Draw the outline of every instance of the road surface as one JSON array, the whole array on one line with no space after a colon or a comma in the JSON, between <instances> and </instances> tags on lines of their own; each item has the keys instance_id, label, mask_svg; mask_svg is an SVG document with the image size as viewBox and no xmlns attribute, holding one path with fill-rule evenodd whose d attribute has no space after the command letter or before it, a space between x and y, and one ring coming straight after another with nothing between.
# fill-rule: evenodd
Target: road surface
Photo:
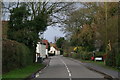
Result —
<instances>
[{"instance_id":1,"label":"road surface","mask_svg":"<svg viewBox=\"0 0 120 80\"><path fill-rule=\"evenodd\" d=\"M48 67L41 71L41 73L34 79L43 80L62 80L60 79L65 80L79 80L85 78L89 80L92 79L92 80L96 79L96 80L100 79L103 80L104 76L103 75L96 72L92 71L88 69L80 63L74 61L68 58L60 56L53 56L53 58L52 56Z\"/></svg>"}]
</instances>

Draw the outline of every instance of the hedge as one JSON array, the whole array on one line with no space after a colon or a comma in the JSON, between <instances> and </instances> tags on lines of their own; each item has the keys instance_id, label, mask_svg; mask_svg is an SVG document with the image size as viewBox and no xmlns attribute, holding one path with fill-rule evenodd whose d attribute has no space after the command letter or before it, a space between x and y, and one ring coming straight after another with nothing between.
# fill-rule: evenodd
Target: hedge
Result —
<instances>
[{"instance_id":1,"label":"hedge","mask_svg":"<svg viewBox=\"0 0 120 80\"><path fill-rule=\"evenodd\" d=\"M73 52L72 57L77 59L80 58L80 54L78 53L74 53Z\"/></svg>"},{"instance_id":2,"label":"hedge","mask_svg":"<svg viewBox=\"0 0 120 80\"><path fill-rule=\"evenodd\" d=\"M33 60L32 61L33 56L32 58L32 53L30 51L28 47L21 43L19 43L15 41L6 39L7 40L3 40L2 49L2 60L3 70L2 68L3 72L4 73L8 72L17 68L21 68L26 66L27 65L31 64Z\"/></svg>"},{"instance_id":3,"label":"hedge","mask_svg":"<svg viewBox=\"0 0 120 80\"><path fill-rule=\"evenodd\" d=\"M64 57L68 57L70 55L68 53L64 53L63 55Z\"/></svg>"},{"instance_id":4,"label":"hedge","mask_svg":"<svg viewBox=\"0 0 120 80\"><path fill-rule=\"evenodd\" d=\"M84 51L81 55L81 59L86 60L90 60L92 56L92 53L90 52L86 52Z\"/></svg>"}]
</instances>

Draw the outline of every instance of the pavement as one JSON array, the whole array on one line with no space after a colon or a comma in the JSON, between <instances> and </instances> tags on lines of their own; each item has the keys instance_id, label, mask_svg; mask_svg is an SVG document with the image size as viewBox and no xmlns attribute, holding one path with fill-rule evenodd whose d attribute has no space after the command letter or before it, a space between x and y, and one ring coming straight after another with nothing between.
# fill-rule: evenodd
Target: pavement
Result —
<instances>
[{"instance_id":1,"label":"pavement","mask_svg":"<svg viewBox=\"0 0 120 80\"><path fill-rule=\"evenodd\" d=\"M49 63L49 66L48 66L37 74L36 78L33 80L84 80L82 79L89 80L107 80L105 79L104 79L104 75L97 72L91 70L87 68L80 62L79 63L75 61L65 57L59 56L55 56L51 57L51 59Z\"/></svg>"},{"instance_id":2,"label":"pavement","mask_svg":"<svg viewBox=\"0 0 120 80\"><path fill-rule=\"evenodd\" d=\"M98 72L112 78L115 79L115 78L120 79L120 72L113 70L100 66L96 64L90 63L85 63L81 62L78 60L76 60L71 58L69 58L75 62L82 64L88 68Z\"/></svg>"},{"instance_id":3,"label":"pavement","mask_svg":"<svg viewBox=\"0 0 120 80\"><path fill-rule=\"evenodd\" d=\"M96 70L104 73L112 77L113 78L119 78L119 74L120 72L108 69L101 66L95 65L97 64L88 63L84 63L84 65L85 65Z\"/></svg>"}]
</instances>

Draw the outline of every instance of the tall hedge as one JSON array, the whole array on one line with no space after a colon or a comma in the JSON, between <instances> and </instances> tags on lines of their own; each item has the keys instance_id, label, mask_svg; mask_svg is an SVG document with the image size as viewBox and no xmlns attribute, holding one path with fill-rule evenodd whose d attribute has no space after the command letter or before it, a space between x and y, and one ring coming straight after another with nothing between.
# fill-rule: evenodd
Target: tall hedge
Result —
<instances>
[{"instance_id":1,"label":"tall hedge","mask_svg":"<svg viewBox=\"0 0 120 80\"><path fill-rule=\"evenodd\" d=\"M4 41L3 39L2 49L3 47L2 52L3 53L2 57L3 73L8 72L11 70L15 69L16 68L21 68L32 63L32 54L29 49L28 47L21 43L16 42L16 41L5 39Z\"/></svg>"},{"instance_id":2,"label":"tall hedge","mask_svg":"<svg viewBox=\"0 0 120 80\"><path fill-rule=\"evenodd\" d=\"M120 46L119 48L120 44L120 43L117 42L112 45L112 50L110 51L108 51L108 55L106 59L106 65L116 67L120 67Z\"/></svg>"}]
</instances>

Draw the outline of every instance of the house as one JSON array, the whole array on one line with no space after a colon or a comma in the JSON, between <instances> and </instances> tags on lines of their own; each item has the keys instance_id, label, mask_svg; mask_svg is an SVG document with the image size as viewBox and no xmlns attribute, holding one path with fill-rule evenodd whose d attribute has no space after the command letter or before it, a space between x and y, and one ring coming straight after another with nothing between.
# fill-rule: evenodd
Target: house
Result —
<instances>
[{"instance_id":1,"label":"house","mask_svg":"<svg viewBox=\"0 0 120 80\"><path fill-rule=\"evenodd\" d=\"M36 49L36 61L34 62L38 62L38 58L41 57L43 59L47 58L48 56L48 41L47 40L43 40L39 42L38 43Z\"/></svg>"},{"instance_id":2,"label":"house","mask_svg":"<svg viewBox=\"0 0 120 80\"><path fill-rule=\"evenodd\" d=\"M43 42L46 46L46 54L48 58L48 43L49 45L48 40L42 40L42 44Z\"/></svg>"},{"instance_id":3,"label":"house","mask_svg":"<svg viewBox=\"0 0 120 80\"><path fill-rule=\"evenodd\" d=\"M60 55L60 51L56 46L55 44L51 43L50 42L50 46L49 55Z\"/></svg>"}]
</instances>

